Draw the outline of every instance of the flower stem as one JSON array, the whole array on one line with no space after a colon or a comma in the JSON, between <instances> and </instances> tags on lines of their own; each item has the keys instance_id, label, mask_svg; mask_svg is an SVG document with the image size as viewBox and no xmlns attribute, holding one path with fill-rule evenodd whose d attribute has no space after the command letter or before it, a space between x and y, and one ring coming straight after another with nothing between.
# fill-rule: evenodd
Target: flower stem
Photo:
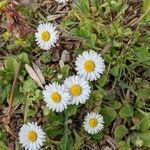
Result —
<instances>
[{"instance_id":1,"label":"flower stem","mask_svg":"<svg viewBox=\"0 0 150 150\"><path fill-rule=\"evenodd\" d=\"M68 115L66 111L65 113L65 117L64 130L64 136L63 140L64 138L63 146L63 150L67 150L68 134Z\"/></svg>"},{"instance_id":2,"label":"flower stem","mask_svg":"<svg viewBox=\"0 0 150 150\"><path fill-rule=\"evenodd\" d=\"M29 100L29 94L27 94L25 103L24 114L24 123L26 123L29 109L29 105L27 101Z\"/></svg>"}]
</instances>

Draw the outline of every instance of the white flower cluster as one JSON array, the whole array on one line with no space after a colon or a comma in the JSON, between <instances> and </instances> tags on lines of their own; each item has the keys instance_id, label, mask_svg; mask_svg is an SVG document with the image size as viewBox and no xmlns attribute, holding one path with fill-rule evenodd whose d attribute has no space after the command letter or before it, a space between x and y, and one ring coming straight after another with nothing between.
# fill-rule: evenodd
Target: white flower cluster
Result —
<instances>
[{"instance_id":1,"label":"white flower cluster","mask_svg":"<svg viewBox=\"0 0 150 150\"><path fill-rule=\"evenodd\" d=\"M93 51L85 51L87 52L83 52L83 54L78 56L76 62L75 62L77 73L77 75L69 76L71 77L66 78L62 86L57 83L53 83L45 86L45 89L43 90L44 100L49 108L50 109L53 111L60 112L67 108L67 105L74 104L76 105L83 104L89 99L91 93L91 89L88 80L91 81L98 79L103 72L105 68L104 62L100 55Z\"/></svg>"},{"instance_id":2,"label":"white flower cluster","mask_svg":"<svg viewBox=\"0 0 150 150\"><path fill-rule=\"evenodd\" d=\"M58 112L61 112L66 109L68 105L73 105L73 104L77 105L81 104L85 104L86 102L90 97L91 92L91 88L89 84L89 81L93 81L98 79L103 73L105 69L105 66L104 61L101 56L101 55L92 50L88 51L86 51L82 53L82 54L78 56L75 62L75 70L77 71L77 75L74 75L69 77L65 79L64 83L61 86L57 83L53 83L45 86L45 88L43 91L43 96L47 106L50 110ZM103 127L103 122L104 124L103 118L100 114L94 112L88 113L85 118L84 125L83 125L85 130L90 134L94 134L100 131ZM55 39L59 39L57 38L55 37Z\"/></svg>"},{"instance_id":3,"label":"white flower cluster","mask_svg":"<svg viewBox=\"0 0 150 150\"><path fill-rule=\"evenodd\" d=\"M46 104L49 109L58 113L61 112L66 109L68 105L74 105L85 104L87 100L89 100L91 93L91 88L89 84L89 81L93 81L98 79L104 71L105 70L105 66L104 61L101 56L101 55L92 50L88 51L86 51L82 53L82 54L78 56L75 62L75 70L77 71L77 75L69 76L71 77L66 78L63 84L61 85L55 82L51 84L45 86L45 88L43 91L43 98ZM37 150L41 148L45 139L45 134L41 128L41 127L36 124L38 123L27 123L22 126L19 133L19 140L23 147L27 150ZM39 47L44 50L48 50L53 47L54 47L58 39L58 32L54 26L52 24L48 23L41 23L37 28L37 33L35 33L36 41ZM94 112L89 112L85 118L83 125L84 129L90 134L95 134L102 130L103 128L104 121L103 117L99 114ZM67 0L55 0L61 2L63 3Z\"/></svg>"}]
</instances>

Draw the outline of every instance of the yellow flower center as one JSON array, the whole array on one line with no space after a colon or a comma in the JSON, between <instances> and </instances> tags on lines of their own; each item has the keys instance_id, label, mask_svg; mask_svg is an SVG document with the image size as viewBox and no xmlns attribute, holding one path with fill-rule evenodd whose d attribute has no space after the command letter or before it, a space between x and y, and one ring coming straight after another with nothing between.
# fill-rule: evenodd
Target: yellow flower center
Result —
<instances>
[{"instance_id":1,"label":"yellow flower center","mask_svg":"<svg viewBox=\"0 0 150 150\"><path fill-rule=\"evenodd\" d=\"M59 93L57 92L55 92L51 94L51 99L52 97L53 102L57 103L61 101L61 97Z\"/></svg>"},{"instance_id":2,"label":"yellow flower center","mask_svg":"<svg viewBox=\"0 0 150 150\"><path fill-rule=\"evenodd\" d=\"M98 123L96 119L90 119L89 122L90 127L92 127L92 128L96 127Z\"/></svg>"},{"instance_id":3,"label":"yellow flower center","mask_svg":"<svg viewBox=\"0 0 150 150\"><path fill-rule=\"evenodd\" d=\"M37 133L33 131L30 131L27 136L29 141L34 142L37 138Z\"/></svg>"},{"instance_id":4,"label":"yellow flower center","mask_svg":"<svg viewBox=\"0 0 150 150\"><path fill-rule=\"evenodd\" d=\"M48 41L50 38L50 33L48 31L44 31L41 35L42 40L44 41Z\"/></svg>"},{"instance_id":5,"label":"yellow flower center","mask_svg":"<svg viewBox=\"0 0 150 150\"><path fill-rule=\"evenodd\" d=\"M87 60L84 64L84 69L88 72L92 72L93 71L95 67L95 63L91 60Z\"/></svg>"},{"instance_id":6,"label":"yellow flower center","mask_svg":"<svg viewBox=\"0 0 150 150\"><path fill-rule=\"evenodd\" d=\"M79 96L81 94L82 90L80 86L76 84L72 86L70 90L71 94L74 96Z\"/></svg>"}]
</instances>

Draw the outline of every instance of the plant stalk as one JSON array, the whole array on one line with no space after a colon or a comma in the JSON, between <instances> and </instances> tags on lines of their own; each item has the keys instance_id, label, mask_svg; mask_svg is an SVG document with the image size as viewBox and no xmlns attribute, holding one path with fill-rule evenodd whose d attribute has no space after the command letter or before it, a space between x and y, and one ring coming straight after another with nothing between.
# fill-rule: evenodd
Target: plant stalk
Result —
<instances>
[{"instance_id":1,"label":"plant stalk","mask_svg":"<svg viewBox=\"0 0 150 150\"><path fill-rule=\"evenodd\" d=\"M68 138L68 115L66 111L65 113L65 117L64 130L64 139L63 150L67 150L67 146Z\"/></svg>"}]
</instances>

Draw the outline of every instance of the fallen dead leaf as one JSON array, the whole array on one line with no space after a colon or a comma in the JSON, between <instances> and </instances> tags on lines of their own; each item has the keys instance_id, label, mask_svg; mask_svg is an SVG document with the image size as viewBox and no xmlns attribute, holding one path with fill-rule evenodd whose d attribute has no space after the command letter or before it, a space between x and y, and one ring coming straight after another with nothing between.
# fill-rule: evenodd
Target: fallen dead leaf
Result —
<instances>
[{"instance_id":1,"label":"fallen dead leaf","mask_svg":"<svg viewBox=\"0 0 150 150\"><path fill-rule=\"evenodd\" d=\"M34 70L38 76L42 84L43 84L47 83L45 81L45 79L42 72L38 66L34 63L32 63Z\"/></svg>"},{"instance_id":2,"label":"fallen dead leaf","mask_svg":"<svg viewBox=\"0 0 150 150\"><path fill-rule=\"evenodd\" d=\"M34 70L31 68L33 67L31 67L27 64L25 64L25 68L29 74L32 79L43 89L44 88L38 76Z\"/></svg>"}]
</instances>

